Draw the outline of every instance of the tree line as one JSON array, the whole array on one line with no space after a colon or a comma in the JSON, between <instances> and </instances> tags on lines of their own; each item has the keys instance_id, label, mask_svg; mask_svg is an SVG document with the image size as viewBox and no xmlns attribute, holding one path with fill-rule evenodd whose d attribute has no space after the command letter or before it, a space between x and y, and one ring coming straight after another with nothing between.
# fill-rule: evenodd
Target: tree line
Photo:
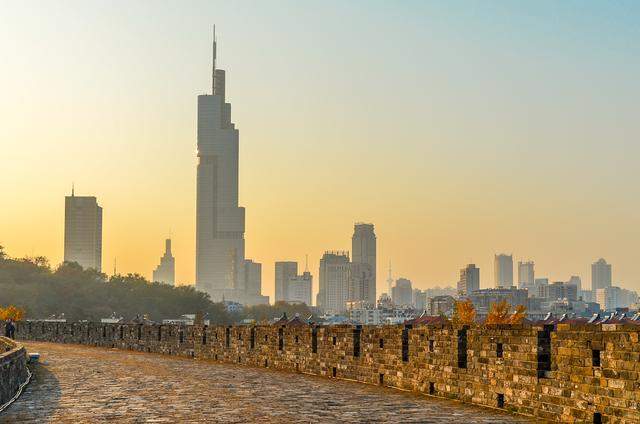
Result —
<instances>
[{"instance_id":1,"label":"tree line","mask_svg":"<svg viewBox=\"0 0 640 424\"><path fill-rule=\"evenodd\" d=\"M212 324L231 324L248 318L261 322L281 316L285 311L290 317L297 313L305 318L312 313L306 305L290 305L282 303L244 308L243 312L229 313L224 304L212 302L208 294L198 291L192 286L174 286L150 281L138 274L132 274L108 276L93 269L84 269L76 263L64 262L53 268L45 257L10 258L0 245L0 306L12 305L24 311L25 319L42 319L61 314L69 321L98 321L114 314L127 320L145 315L154 321L179 318L183 314L203 313Z\"/></svg>"}]
</instances>

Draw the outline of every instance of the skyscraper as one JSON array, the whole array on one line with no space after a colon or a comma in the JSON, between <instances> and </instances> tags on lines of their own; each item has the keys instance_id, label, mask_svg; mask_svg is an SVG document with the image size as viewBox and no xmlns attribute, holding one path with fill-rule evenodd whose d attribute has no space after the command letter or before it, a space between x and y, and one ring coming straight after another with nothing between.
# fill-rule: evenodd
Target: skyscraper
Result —
<instances>
[{"instance_id":1,"label":"skyscraper","mask_svg":"<svg viewBox=\"0 0 640 424\"><path fill-rule=\"evenodd\" d=\"M458 294L461 296L469 296L475 291L480 289L480 270L473 264L468 264L466 267L460 270L460 280L458 283Z\"/></svg>"},{"instance_id":2,"label":"skyscraper","mask_svg":"<svg viewBox=\"0 0 640 424\"><path fill-rule=\"evenodd\" d=\"M102 209L97 203L96 197L84 196L75 196L73 188L70 196L65 196L65 226L64 249L64 261L77 263L86 269L91 268L101 271L102 251Z\"/></svg>"},{"instance_id":3,"label":"skyscraper","mask_svg":"<svg viewBox=\"0 0 640 424\"><path fill-rule=\"evenodd\" d=\"M534 287L535 283L534 266L534 262L530 261L525 262L519 261L518 264L518 287L522 289L522 288L526 288L530 290Z\"/></svg>"},{"instance_id":4,"label":"skyscraper","mask_svg":"<svg viewBox=\"0 0 640 424\"><path fill-rule=\"evenodd\" d=\"M349 293L348 286L349 288L350 270L351 266L348 253L340 251L327 251L320 260L319 275L319 291L317 295L317 306L326 312L340 313L345 311Z\"/></svg>"},{"instance_id":5,"label":"skyscraper","mask_svg":"<svg viewBox=\"0 0 640 424\"><path fill-rule=\"evenodd\" d=\"M354 226L354 233L352 237L352 262L355 264L368 264L371 271L371 282L368 287L363 299L358 300L365 300L374 306L376 299L376 236L374 232L374 225L365 223L356 223Z\"/></svg>"},{"instance_id":6,"label":"skyscraper","mask_svg":"<svg viewBox=\"0 0 640 424\"><path fill-rule=\"evenodd\" d=\"M282 301L288 301L289 285L290 279L298 276L298 266L297 262L289 261L279 261L275 263L275 302Z\"/></svg>"},{"instance_id":7,"label":"skyscraper","mask_svg":"<svg viewBox=\"0 0 640 424\"><path fill-rule=\"evenodd\" d=\"M494 280L496 288L504 287L505 288L509 288L513 286L513 260L512 255L500 254L496 254L494 260Z\"/></svg>"},{"instance_id":8,"label":"skyscraper","mask_svg":"<svg viewBox=\"0 0 640 424\"><path fill-rule=\"evenodd\" d=\"M364 263L352 262L350 266L349 276L348 297L348 301L363 301L371 305L375 305L375 298L371 298L372 293L375 294L375 289L374 276L370 264Z\"/></svg>"},{"instance_id":9,"label":"skyscraper","mask_svg":"<svg viewBox=\"0 0 640 424\"><path fill-rule=\"evenodd\" d=\"M171 250L171 239L165 239L165 251L164 255L160 259L160 263L153 272L153 281L173 285L175 284L175 259L172 255Z\"/></svg>"},{"instance_id":10,"label":"skyscraper","mask_svg":"<svg viewBox=\"0 0 640 424\"><path fill-rule=\"evenodd\" d=\"M262 268L261 264L247 258L244 262L244 275L245 279L244 286L245 291L243 301L244 299L244 304L251 306L261 304L269 304L269 297L261 295L261 286L262 276L261 272Z\"/></svg>"},{"instance_id":11,"label":"skyscraper","mask_svg":"<svg viewBox=\"0 0 640 424\"><path fill-rule=\"evenodd\" d=\"M197 172L196 259L196 289L209 293L214 302L224 299L241 301L244 294L245 222L245 209L238 206L238 196L239 134L231 120L231 105L225 101L225 70L216 69L216 39L214 30L212 80L212 94L198 95L197 155L198 159Z\"/></svg>"},{"instance_id":12,"label":"skyscraper","mask_svg":"<svg viewBox=\"0 0 640 424\"><path fill-rule=\"evenodd\" d=\"M398 306L411 306L413 303L413 296L412 285L411 281L405 278L399 278L392 289L392 299L394 304Z\"/></svg>"},{"instance_id":13,"label":"skyscraper","mask_svg":"<svg viewBox=\"0 0 640 424\"><path fill-rule=\"evenodd\" d=\"M579 298L582 294L582 287L581 278L578 276L574 276L571 276L568 282L566 283L574 285L577 287L578 296Z\"/></svg>"},{"instance_id":14,"label":"skyscraper","mask_svg":"<svg viewBox=\"0 0 640 424\"><path fill-rule=\"evenodd\" d=\"M591 277L591 289L594 293L598 289L609 288L612 284L612 269L611 265L607 263L604 259L600 258L599 260L592 264L591 268L592 272Z\"/></svg>"},{"instance_id":15,"label":"skyscraper","mask_svg":"<svg viewBox=\"0 0 640 424\"><path fill-rule=\"evenodd\" d=\"M289 279L288 287L287 302L300 303L304 303L308 306L312 306L312 276L309 271L305 271L302 275L296 276Z\"/></svg>"}]
</instances>

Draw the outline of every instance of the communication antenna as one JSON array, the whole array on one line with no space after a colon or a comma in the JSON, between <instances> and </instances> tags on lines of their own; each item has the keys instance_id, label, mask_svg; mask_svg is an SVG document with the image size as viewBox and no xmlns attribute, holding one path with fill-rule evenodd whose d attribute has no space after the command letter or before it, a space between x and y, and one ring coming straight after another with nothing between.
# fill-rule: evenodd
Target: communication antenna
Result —
<instances>
[{"instance_id":1,"label":"communication antenna","mask_svg":"<svg viewBox=\"0 0 640 424\"><path fill-rule=\"evenodd\" d=\"M308 272L308 254L305 254L305 272Z\"/></svg>"},{"instance_id":2,"label":"communication antenna","mask_svg":"<svg viewBox=\"0 0 640 424\"><path fill-rule=\"evenodd\" d=\"M213 39L212 54L213 58L212 73L212 95L215 95L215 81L216 59L216 40L215 25L214 23L213 30Z\"/></svg>"}]
</instances>

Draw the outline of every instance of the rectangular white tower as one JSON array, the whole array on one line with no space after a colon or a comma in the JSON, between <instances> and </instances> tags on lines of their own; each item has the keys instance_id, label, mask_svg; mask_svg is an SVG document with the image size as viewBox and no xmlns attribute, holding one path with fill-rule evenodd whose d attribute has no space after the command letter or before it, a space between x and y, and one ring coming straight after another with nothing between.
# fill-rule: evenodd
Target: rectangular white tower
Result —
<instances>
[{"instance_id":1,"label":"rectangular white tower","mask_svg":"<svg viewBox=\"0 0 640 424\"><path fill-rule=\"evenodd\" d=\"M88 196L75 196L73 189L71 196L65 196L65 226L64 249L64 261L77 263L86 269L91 268L101 271L102 248L102 209L97 203L96 197Z\"/></svg>"},{"instance_id":2,"label":"rectangular white tower","mask_svg":"<svg viewBox=\"0 0 640 424\"><path fill-rule=\"evenodd\" d=\"M244 274L245 246L244 242L245 220L245 210L238 206L239 133L231 121L231 105L225 102L225 72L215 68L216 52L216 41L214 32L213 52L212 95L198 95L198 113L197 146L198 150L197 181L196 254L196 289L209 293L213 301L230 300L242 302L244 295Z\"/></svg>"}]
</instances>

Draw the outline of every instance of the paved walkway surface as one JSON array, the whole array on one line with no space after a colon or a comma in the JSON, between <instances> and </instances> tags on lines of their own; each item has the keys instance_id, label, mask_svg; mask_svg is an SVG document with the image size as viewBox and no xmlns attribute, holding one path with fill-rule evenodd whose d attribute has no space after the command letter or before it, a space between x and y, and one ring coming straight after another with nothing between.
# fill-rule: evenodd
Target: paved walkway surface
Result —
<instances>
[{"instance_id":1,"label":"paved walkway surface","mask_svg":"<svg viewBox=\"0 0 640 424\"><path fill-rule=\"evenodd\" d=\"M129 422L134 423L215 422L236 423L259 422L284 423L391 422L418 423L523 423L531 421L496 411L374 386L305 375L152 354L82 346L44 343L26 343L28 351L41 353L41 364L33 367L34 378L21 397L0 416L0 423L95 422Z\"/></svg>"}]
</instances>

